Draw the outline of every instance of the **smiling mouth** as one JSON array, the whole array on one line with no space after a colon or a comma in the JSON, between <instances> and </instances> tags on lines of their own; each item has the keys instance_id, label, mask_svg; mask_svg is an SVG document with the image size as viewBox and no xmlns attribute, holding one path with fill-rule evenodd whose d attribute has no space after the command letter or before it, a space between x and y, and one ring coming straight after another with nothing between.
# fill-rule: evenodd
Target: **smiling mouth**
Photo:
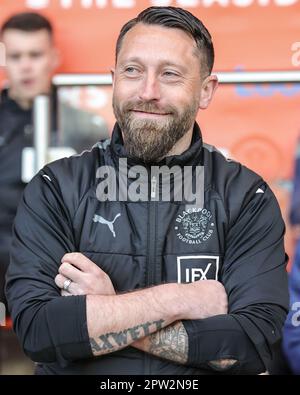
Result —
<instances>
[{"instance_id":1,"label":"smiling mouth","mask_svg":"<svg viewBox=\"0 0 300 395\"><path fill-rule=\"evenodd\" d=\"M133 113L144 116L150 116L148 117L154 116L152 117L166 116L171 114L169 113L163 113L147 111L135 110L131 110Z\"/></svg>"}]
</instances>

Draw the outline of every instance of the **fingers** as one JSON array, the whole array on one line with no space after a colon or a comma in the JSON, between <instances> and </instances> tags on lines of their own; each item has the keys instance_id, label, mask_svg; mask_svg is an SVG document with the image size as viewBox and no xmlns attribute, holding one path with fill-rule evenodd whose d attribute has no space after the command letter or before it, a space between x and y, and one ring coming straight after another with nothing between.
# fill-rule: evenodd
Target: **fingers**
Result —
<instances>
[{"instance_id":1,"label":"fingers","mask_svg":"<svg viewBox=\"0 0 300 395\"><path fill-rule=\"evenodd\" d=\"M60 274L58 274L55 278L55 282L57 286L61 289L61 294L62 296L83 295L85 294L81 287L75 282L72 281L69 286L67 291L63 289L64 285L64 282L70 278L68 278Z\"/></svg>"},{"instance_id":2,"label":"fingers","mask_svg":"<svg viewBox=\"0 0 300 395\"><path fill-rule=\"evenodd\" d=\"M69 263L65 262L59 267L59 274L60 274L74 282L80 283L82 278L84 275L84 273L77 268L73 266Z\"/></svg>"},{"instance_id":3,"label":"fingers","mask_svg":"<svg viewBox=\"0 0 300 395\"><path fill-rule=\"evenodd\" d=\"M62 263L66 262L71 264L78 268L79 269L84 272L90 272L94 269L99 267L98 266L83 254L76 252L72 253L68 253L63 256L61 261Z\"/></svg>"},{"instance_id":4,"label":"fingers","mask_svg":"<svg viewBox=\"0 0 300 395\"><path fill-rule=\"evenodd\" d=\"M55 278L55 282L57 286L61 289L61 295L64 296L68 296L75 295L76 293L74 287L75 287L75 283L73 282L71 282L68 288L68 291L64 290L64 284L67 279L68 281L68 278L60 274L58 274Z\"/></svg>"},{"instance_id":5,"label":"fingers","mask_svg":"<svg viewBox=\"0 0 300 395\"><path fill-rule=\"evenodd\" d=\"M64 276L60 274L58 274L55 278L55 283L59 288L63 289L63 288L64 283L67 279L69 279Z\"/></svg>"}]
</instances>

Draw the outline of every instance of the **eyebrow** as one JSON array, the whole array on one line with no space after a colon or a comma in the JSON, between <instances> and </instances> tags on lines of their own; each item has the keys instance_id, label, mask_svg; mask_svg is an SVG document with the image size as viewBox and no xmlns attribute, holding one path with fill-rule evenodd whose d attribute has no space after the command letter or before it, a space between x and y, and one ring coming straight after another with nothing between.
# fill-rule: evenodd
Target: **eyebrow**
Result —
<instances>
[{"instance_id":1,"label":"eyebrow","mask_svg":"<svg viewBox=\"0 0 300 395\"><path fill-rule=\"evenodd\" d=\"M176 63L173 63L168 60L165 60L160 63L161 68L162 67L173 67L177 68L183 72L187 72L189 68L183 65L180 65ZM127 61L120 62L121 67L122 66L126 64L131 62L135 63L139 63L143 64L144 63L142 59L134 56L129 58L125 60Z\"/></svg>"}]
</instances>

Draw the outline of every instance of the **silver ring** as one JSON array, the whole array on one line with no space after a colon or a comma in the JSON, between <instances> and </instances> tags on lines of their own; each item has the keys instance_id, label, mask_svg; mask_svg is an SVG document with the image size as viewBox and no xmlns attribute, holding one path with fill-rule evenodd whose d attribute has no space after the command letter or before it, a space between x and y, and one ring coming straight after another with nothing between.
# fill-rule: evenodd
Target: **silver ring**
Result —
<instances>
[{"instance_id":1,"label":"silver ring","mask_svg":"<svg viewBox=\"0 0 300 395\"><path fill-rule=\"evenodd\" d=\"M64 281L63 285L63 289L68 292L69 290L70 285L72 281L73 280L68 279Z\"/></svg>"}]
</instances>

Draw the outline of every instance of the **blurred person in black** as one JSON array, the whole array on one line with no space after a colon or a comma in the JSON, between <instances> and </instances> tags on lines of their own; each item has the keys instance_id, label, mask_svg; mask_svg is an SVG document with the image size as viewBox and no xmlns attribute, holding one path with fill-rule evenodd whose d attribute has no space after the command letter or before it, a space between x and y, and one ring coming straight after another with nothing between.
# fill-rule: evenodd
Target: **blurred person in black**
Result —
<instances>
[{"instance_id":1,"label":"blurred person in black","mask_svg":"<svg viewBox=\"0 0 300 395\"><path fill-rule=\"evenodd\" d=\"M58 52L53 43L53 31L50 23L44 16L34 13L21 13L13 16L4 22L1 28L1 40L4 44L6 49L6 65L5 69L9 86L1 91L0 113L0 203L0 301L4 302L4 276L9 260L9 248L11 241L11 230L18 203L25 186L21 176L22 166L22 153L25 146L33 146L32 107L34 98L40 94L49 94L51 90L51 77L59 61Z\"/></svg>"},{"instance_id":2,"label":"blurred person in black","mask_svg":"<svg viewBox=\"0 0 300 395\"><path fill-rule=\"evenodd\" d=\"M33 146L33 101L37 95L44 94L51 96L51 123L52 129L50 145L55 146L58 142L57 127L62 124L65 134L64 143L66 143L77 151L90 147L94 143L103 135L107 135L103 121L100 117L64 104L57 105L56 92L51 83L52 76L60 61L59 52L55 45L53 28L49 20L38 13L24 12L12 16L4 22L1 28L1 40L4 44L6 49L6 65L5 69L8 81L8 87L1 92L0 107L0 211L0 301L4 302L4 276L9 260L9 248L11 240L11 230L18 203L26 183L22 182L22 157L24 147ZM88 130L89 134L82 135L84 130Z\"/></svg>"},{"instance_id":3,"label":"blurred person in black","mask_svg":"<svg viewBox=\"0 0 300 395\"><path fill-rule=\"evenodd\" d=\"M257 374L265 371L273 357L272 347L280 338L288 306L286 262L283 240L285 228L276 198L264 180L246 167L225 157L213 147L204 143L196 118L198 111L208 108L217 87L217 77L212 74L214 51L211 36L202 22L186 10L174 7L150 7L123 26L117 42L115 69L113 73L113 109L117 121L111 140L101 141L87 152L48 164L35 176L24 192L15 221L11 260L7 275L6 290L16 332L26 354L38 363L37 373L46 374ZM202 198L198 203L175 193L183 180L185 192L191 193L195 183ZM110 182L114 190L123 194L107 196ZM163 169L176 175L164 179ZM192 170L190 179L186 174L187 169ZM165 200L164 192L171 192Z\"/></svg>"}]
</instances>

